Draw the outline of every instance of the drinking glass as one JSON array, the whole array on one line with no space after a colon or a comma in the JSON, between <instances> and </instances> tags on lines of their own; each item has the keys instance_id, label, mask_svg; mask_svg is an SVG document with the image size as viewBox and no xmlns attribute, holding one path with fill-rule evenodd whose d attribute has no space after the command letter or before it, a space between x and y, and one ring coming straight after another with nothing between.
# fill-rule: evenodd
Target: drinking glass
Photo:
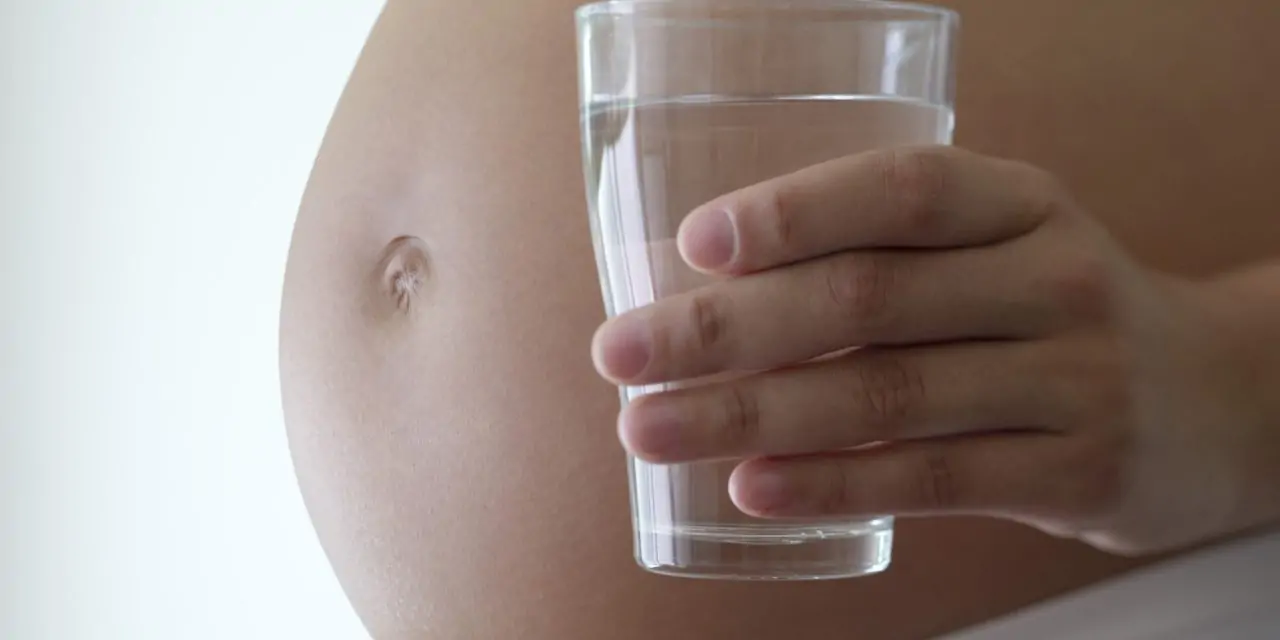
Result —
<instances>
[{"instance_id":1,"label":"drinking glass","mask_svg":"<svg viewBox=\"0 0 1280 640\"><path fill-rule=\"evenodd\" d=\"M607 313L612 316L716 281L691 269L680 259L674 238L684 216L700 204L731 191L837 157L893 146L950 143L953 128L954 52L959 20L954 12L926 5L852 0L618 0L581 6L576 13L584 165L593 241ZM768 520L746 516L730 500L727 481L738 460L661 465L628 459L636 562L653 572L690 577L757 580L807 580L860 576L884 571L891 561L893 517ZM621 389L623 404L642 394L733 378L729 376Z\"/></svg>"}]
</instances>

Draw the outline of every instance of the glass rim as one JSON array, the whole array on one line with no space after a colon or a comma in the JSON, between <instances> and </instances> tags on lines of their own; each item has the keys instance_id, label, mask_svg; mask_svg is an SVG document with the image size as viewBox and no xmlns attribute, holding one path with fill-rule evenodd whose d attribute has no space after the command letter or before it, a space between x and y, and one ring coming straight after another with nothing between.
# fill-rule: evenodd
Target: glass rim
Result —
<instances>
[{"instance_id":1,"label":"glass rim","mask_svg":"<svg viewBox=\"0 0 1280 640\"><path fill-rule=\"evenodd\" d=\"M799 11L821 11L846 12L850 14L884 12L901 15L891 18L881 18L886 22L894 21L955 22L960 18L957 11L941 6L917 2L898 0L791 0L783 4L733 3L725 4L729 0L712 0L717 4L723 4L727 7L783 14ZM694 6L678 0L600 0L579 6L575 11L576 19L580 21L603 16L636 16L644 9L661 7L690 8Z\"/></svg>"}]
</instances>

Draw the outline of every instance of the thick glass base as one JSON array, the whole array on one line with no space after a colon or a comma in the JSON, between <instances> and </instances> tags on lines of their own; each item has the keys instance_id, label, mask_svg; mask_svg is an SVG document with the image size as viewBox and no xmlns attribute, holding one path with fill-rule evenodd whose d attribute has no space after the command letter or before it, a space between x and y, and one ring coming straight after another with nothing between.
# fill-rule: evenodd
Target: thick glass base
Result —
<instances>
[{"instance_id":1,"label":"thick glass base","mask_svg":"<svg viewBox=\"0 0 1280 640\"><path fill-rule=\"evenodd\" d=\"M801 581L851 578L879 573L887 569L891 561L894 523L890 517L870 521L798 526L778 525L751 525L704 527L683 527L676 529L637 531L636 560L643 568L658 574L689 578L760 581Z\"/></svg>"}]
</instances>

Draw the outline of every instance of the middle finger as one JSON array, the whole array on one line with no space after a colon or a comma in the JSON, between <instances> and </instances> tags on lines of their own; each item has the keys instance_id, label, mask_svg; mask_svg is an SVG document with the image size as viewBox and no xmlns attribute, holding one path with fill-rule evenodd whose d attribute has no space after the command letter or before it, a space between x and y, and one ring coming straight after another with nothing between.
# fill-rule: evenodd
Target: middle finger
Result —
<instances>
[{"instance_id":1,"label":"middle finger","mask_svg":"<svg viewBox=\"0 0 1280 640\"><path fill-rule=\"evenodd\" d=\"M640 396L627 405L619 418L619 435L628 450L642 459L663 463L762 456L789 456L854 448L878 442L914 440L1002 430L1060 430L1070 412L1069 401L1043 382L1050 374L1039 342L978 342L899 349L863 350L828 361L755 375L738 380Z\"/></svg>"},{"instance_id":2,"label":"middle finger","mask_svg":"<svg viewBox=\"0 0 1280 640\"><path fill-rule=\"evenodd\" d=\"M663 299L609 320L597 333L593 347L595 363L604 376L622 384L646 384L687 379L729 371L765 370L808 360L857 346L915 344L968 339L1012 339L1032 337L1049 330L1058 315L1049 297L1036 292L1035 276L1025 265L1034 263L1019 244L981 247L942 252L897 250L845 253L730 280Z\"/></svg>"}]
</instances>

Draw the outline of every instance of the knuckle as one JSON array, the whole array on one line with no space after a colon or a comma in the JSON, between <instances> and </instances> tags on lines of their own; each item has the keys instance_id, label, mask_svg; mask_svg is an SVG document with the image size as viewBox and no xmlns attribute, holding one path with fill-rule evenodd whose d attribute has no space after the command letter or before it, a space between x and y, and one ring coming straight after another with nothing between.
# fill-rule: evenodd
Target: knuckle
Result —
<instances>
[{"instance_id":1,"label":"knuckle","mask_svg":"<svg viewBox=\"0 0 1280 640\"><path fill-rule=\"evenodd\" d=\"M837 311L850 321L861 331L872 332L891 323L892 299L904 276L902 263L883 254L869 253L850 253L833 260L825 276L827 297Z\"/></svg>"},{"instance_id":2,"label":"knuckle","mask_svg":"<svg viewBox=\"0 0 1280 640\"><path fill-rule=\"evenodd\" d=\"M856 428L884 431L902 423L927 401L923 379L917 370L897 358L878 356L865 359L861 364L854 367L857 378L857 413L855 417L859 423Z\"/></svg>"},{"instance_id":3,"label":"knuckle","mask_svg":"<svg viewBox=\"0 0 1280 640\"><path fill-rule=\"evenodd\" d=\"M936 231L942 221L944 213L940 206L950 182L948 157L939 151L920 149L898 149L886 151L879 156L877 168L883 185L885 199L898 225L908 234L926 234Z\"/></svg>"},{"instance_id":4,"label":"knuckle","mask_svg":"<svg viewBox=\"0 0 1280 640\"><path fill-rule=\"evenodd\" d=\"M769 199L768 226L773 236L772 240L779 249L786 252L794 247L796 236L796 228L799 216L795 203L797 199L791 187L784 185L779 185L770 192Z\"/></svg>"},{"instance_id":5,"label":"knuckle","mask_svg":"<svg viewBox=\"0 0 1280 640\"><path fill-rule=\"evenodd\" d=\"M914 473L916 498L921 508L926 511L943 511L953 509L962 504L953 463L950 457L943 450L929 450L916 458Z\"/></svg>"},{"instance_id":6,"label":"knuckle","mask_svg":"<svg viewBox=\"0 0 1280 640\"><path fill-rule=\"evenodd\" d=\"M704 352L720 349L728 338L729 316L726 303L722 297L711 293L699 293L692 298L689 308L689 323L691 327L693 346L696 350Z\"/></svg>"},{"instance_id":7,"label":"knuckle","mask_svg":"<svg viewBox=\"0 0 1280 640\"><path fill-rule=\"evenodd\" d=\"M1063 401L1062 428L1066 430L1081 428L1100 429L1131 420L1137 405L1136 391L1132 383L1134 366L1129 350L1119 339L1090 335L1061 339L1044 351L1040 361L1044 367L1036 370L1048 384L1052 394Z\"/></svg>"},{"instance_id":8,"label":"knuckle","mask_svg":"<svg viewBox=\"0 0 1280 640\"><path fill-rule=\"evenodd\" d=\"M1137 392L1133 385L1134 368L1128 348L1117 339L1100 340L1093 349L1092 366L1087 378L1083 378L1078 381L1079 388L1090 389L1092 410L1090 418L1094 424L1103 425L1111 421L1129 422L1137 409ZM1112 444L1119 445L1124 443L1118 440L1112 440Z\"/></svg>"},{"instance_id":9,"label":"knuckle","mask_svg":"<svg viewBox=\"0 0 1280 640\"><path fill-rule=\"evenodd\" d=\"M730 445L741 447L750 445L758 441L761 429L761 422L759 402L755 395L737 385L731 385L728 389L724 399L724 421L723 436Z\"/></svg>"},{"instance_id":10,"label":"knuckle","mask_svg":"<svg viewBox=\"0 0 1280 640\"><path fill-rule=\"evenodd\" d=\"M1021 175L1021 190L1024 208L1037 225L1047 220L1064 218L1064 214L1073 209L1070 191L1061 179L1056 174L1035 165L1019 161L1014 161L1015 175Z\"/></svg>"},{"instance_id":11,"label":"knuckle","mask_svg":"<svg viewBox=\"0 0 1280 640\"><path fill-rule=\"evenodd\" d=\"M1116 292L1110 265L1105 258L1095 253L1090 252L1080 254L1064 261L1048 278L1047 289L1055 302L1071 317L1092 321L1108 321L1115 311Z\"/></svg>"},{"instance_id":12,"label":"knuckle","mask_svg":"<svg viewBox=\"0 0 1280 640\"><path fill-rule=\"evenodd\" d=\"M1032 185L1036 191L1051 197L1060 202L1068 192L1066 186L1060 177L1056 174L1039 166L1023 163Z\"/></svg>"},{"instance_id":13,"label":"knuckle","mask_svg":"<svg viewBox=\"0 0 1280 640\"><path fill-rule=\"evenodd\" d=\"M1081 438L1081 442L1069 456L1071 468L1069 477L1073 478L1066 502L1066 507L1072 516L1080 518L1101 518L1115 511L1125 493L1126 478L1124 460L1128 459L1125 451L1129 445L1125 436L1118 432L1111 432L1101 437Z\"/></svg>"}]
</instances>

